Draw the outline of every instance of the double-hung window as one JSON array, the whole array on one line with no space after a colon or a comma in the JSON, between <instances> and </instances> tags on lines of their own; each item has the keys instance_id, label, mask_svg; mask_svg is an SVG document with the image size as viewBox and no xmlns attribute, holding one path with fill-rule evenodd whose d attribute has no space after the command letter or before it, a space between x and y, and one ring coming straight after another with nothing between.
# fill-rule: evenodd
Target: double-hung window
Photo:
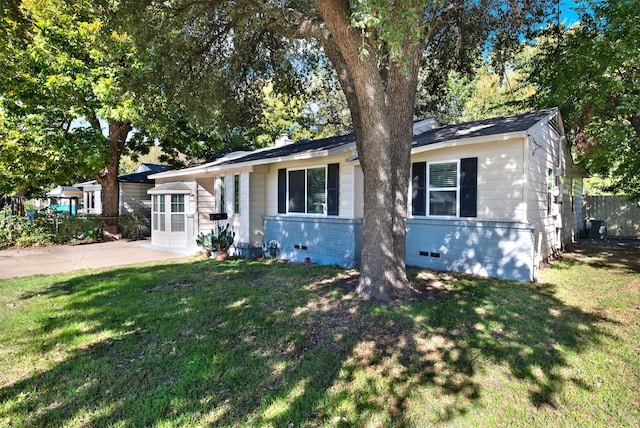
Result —
<instances>
[{"instance_id":1,"label":"double-hung window","mask_svg":"<svg viewBox=\"0 0 640 428\"><path fill-rule=\"evenodd\" d=\"M454 162L432 163L428 165L428 184L429 216L456 216L457 212L459 187L458 186L458 161Z\"/></svg>"},{"instance_id":2,"label":"double-hung window","mask_svg":"<svg viewBox=\"0 0 640 428\"><path fill-rule=\"evenodd\" d=\"M171 195L171 232L185 232L185 203L183 194L177 194L175 195Z\"/></svg>"},{"instance_id":3,"label":"double-hung window","mask_svg":"<svg viewBox=\"0 0 640 428\"><path fill-rule=\"evenodd\" d=\"M412 215L417 216L466 217L476 217L477 205L477 158L468 158L459 160L444 162L417 162L412 165Z\"/></svg>"},{"instance_id":4,"label":"double-hung window","mask_svg":"<svg viewBox=\"0 0 640 428\"><path fill-rule=\"evenodd\" d=\"M152 216L153 230L160 231L165 231L165 195L152 195Z\"/></svg>"},{"instance_id":5,"label":"double-hung window","mask_svg":"<svg viewBox=\"0 0 640 428\"><path fill-rule=\"evenodd\" d=\"M338 215L339 164L330 164L325 167L316 167L300 169L279 169L278 174L278 213L286 213L319 214Z\"/></svg>"}]
</instances>

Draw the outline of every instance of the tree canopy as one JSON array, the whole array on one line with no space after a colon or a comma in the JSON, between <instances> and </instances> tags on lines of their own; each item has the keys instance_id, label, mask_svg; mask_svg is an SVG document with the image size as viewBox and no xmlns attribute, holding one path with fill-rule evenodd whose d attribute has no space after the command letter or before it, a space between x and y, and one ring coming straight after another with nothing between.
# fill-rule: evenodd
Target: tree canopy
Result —
<instances>
[{"instance_id":1,"label":"tree canopy","mask_svg":"<svg viewBox=\"0 0 640 428\"><path fill-rule=\"evenodd\" d=\"M539 50L528 66L528 78L536 86L536 92L532 100L537 107L559 106L580 164L590 173L609 178L609 190L617 190L636 200L640 200L640 50L640 0L622 0L607 2L585 1L581 3L579 24L569 28L550 26L536 46Z\"/></svg>"},{"instance_id":2,"label":"tree canopy","mask_svg":"<svg viewBox=\"0 0 640 428\"><path fill-rule=\"evenodd\" d=\"M128 140L133 121L138 114L135 95L123 83L140 69L134 46L126 34L113 31L105 31L105 16L109 11L89 2L69 2L58 0L25 0L12 3L11 13L4 15L1 23L4 48L0 50L0 72L3 76L0 85L0 111L3 117L0 139L0 167L3 172L2 188L5 192L18 187L44 188L48 185L66 183L88 177L96 177L108 192L115 187L115 197L105 201L107 214L117 215L117 163L122 153L138 149L135 145L138 140Z\"/></svg>"}]
</instances>

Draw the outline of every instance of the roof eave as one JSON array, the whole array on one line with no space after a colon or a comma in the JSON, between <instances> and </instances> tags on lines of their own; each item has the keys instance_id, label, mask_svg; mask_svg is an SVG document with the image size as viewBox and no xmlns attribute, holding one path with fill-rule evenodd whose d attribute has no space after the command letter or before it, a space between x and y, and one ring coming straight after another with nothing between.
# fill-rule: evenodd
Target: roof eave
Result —
<instances>
[{"instance_id":1,"label":"roof eave","mask_svg":"<svg viewBox=\"0 0 640 428\"><path fill-rule=\"evenodd\" d=\"M523 139L527 137L528 133L527 131L518 131L514 132L510 132L498 134L493 134L476 137L470 137L462 138L417 146L413 145L411 153L414 154L445 148L462 146L466 145L487 143L501 141L505 141L517 139Z\"/></svg>"},{"instance_id":2,"label":"roof eave","mask_svg":"<svg viewBox=\"0 0 640 428\"><path fill-rule=\"evenodd\" d=\"M355 146L355 142L347 143L328 149L308 151L290 155L268 158L257 159L252 161L228 163L229 164L212 165L207 168L206 172L214 172L228 170L238 169L270 164L303 160L339 155L354 150Z\"/></svg>"}]
</instances>

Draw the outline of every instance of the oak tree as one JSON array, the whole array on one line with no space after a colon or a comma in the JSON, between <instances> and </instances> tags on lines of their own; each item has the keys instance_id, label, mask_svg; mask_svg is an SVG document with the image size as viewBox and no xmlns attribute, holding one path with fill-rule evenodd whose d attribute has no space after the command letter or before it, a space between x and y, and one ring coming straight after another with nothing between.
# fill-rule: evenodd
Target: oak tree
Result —
<instances>
[{"instance_id":1,"label":"oak tree","mask_svg":"<svg viewBox=\"0 0 640 428\"><path fill-rule=\"evenodd\" d=\"M167 60L162 64L167 70L178 64L186 81L191 74L234 87L237 94L251 90L252 83L273 80L278 88L287 87L310 61L309 48L318 48L323 56L312 61L329 62L334 69L350 110L360 164L364 175L364 212L359 294L367 298L387 300L412 293L405 271L405 240L412 128L419 69L426 61L440 71L460 68L491 46L498 61L503 60L519 45L519 38L536 24L542 22L555 2L545 0L527 1L489 0L444 2L440 1L326 0L255 0L194 2L187 0L132 2L139 30L153 29L144 39L148 50Z\"/></svg>"}]
</instances>

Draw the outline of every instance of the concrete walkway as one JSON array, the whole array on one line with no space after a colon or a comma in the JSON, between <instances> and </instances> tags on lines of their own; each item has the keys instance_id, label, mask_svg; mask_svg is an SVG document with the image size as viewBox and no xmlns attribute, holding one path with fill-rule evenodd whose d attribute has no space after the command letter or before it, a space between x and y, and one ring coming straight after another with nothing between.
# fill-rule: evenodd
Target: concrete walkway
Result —
<instances>
[{"instance_id":1,"label":"concrete walkway","mask_svg":"<svg viewBox=\"0 0 640 428\"><path fill-rule=\"evenodd\" d=\"M79 245L54 246L44 247L0 250L0 279L29 276L39 274L47 275L68 272L81 269L93 269L128 265L148 262L175 259L187 258L190 254L174 252L151 248L151 240L141 240L135 241L121 240L119 241L107 242Z\"/></svg>"}]
</instances>

